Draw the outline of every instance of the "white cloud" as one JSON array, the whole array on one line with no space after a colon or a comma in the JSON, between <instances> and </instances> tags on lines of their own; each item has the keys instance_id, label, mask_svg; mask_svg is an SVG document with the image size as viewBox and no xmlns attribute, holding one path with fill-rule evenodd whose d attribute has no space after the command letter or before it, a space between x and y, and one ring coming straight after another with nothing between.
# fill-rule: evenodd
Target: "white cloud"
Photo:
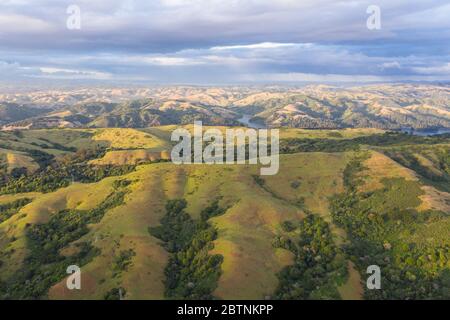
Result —
<instances>
[{"instance_id":1,"label":"white cloud","mask_svg":"<svg viewBox=\"0 0 450 320\"><path fill-rule=\"evenodd\" d=\"M51 24L38 18L17 14L0 14L0 33L10 33L31 33L38 34L44 32L48 32L54 30Z\"/></svg>"},{"instance_id":2,"label":"white cloud","mask_svg":"<svg viewBox=\"0 0 450 320\"><path fill-rule=\"evenodd\" d=\"M354 75L332 74L321 74L299 73L275 73L269 74L260 74L242 75L240 78L241 81L256 82L304 82L327 83L344 83L367 82L376 82L385 81L390 78L370 75Z\"/></svg>"},{"instance_id":3,"label":"white cloud","mask_svg":"<svg viewBox=\"0 0 450 320\"><path fill-rule=\"evenodd\" d=\"M411 68L416 72L422 74L428 75L432 75L436 74L437 75L446 75L450 76L450 62L445 64L440 65L436 66L418 67Z\"/></svg>"},{"instance_id":4,"label":"white cloud","mask_svg":"<svg viewBox=\"0 0 450 320\"><path fill-rule=\"evenodd\" d=\"M381 70L394 69L401 69L401 67L400 63L396 61L391 61L393 62L385 62L380 65L379 66Z\"/></svg>"},{"instance_id":5,"label":"white cloud","mask_svg":"<svg viewBox=\"0 0 450 320\"><path fill-rule=\"evenodd\" d=\"M251 44L245 45L223 46L219 46L213 47L210 49L214 51L231 50L245 50L266 49L275 49L293 47L309 47L313 45L309 43L302 44L290 43L278 43L268 42L264 42L262 43Z\"/></svg>"},{"instance_id":6,"label":"white cloud","mask_svg":"<svg viewBox=\"0 0 450 320\"><path fill-rule=\"evenodd\" d=\"M39 67L39 69L42 73L42 77L49 78L47 77L58 78L67 78L71 79L75 78L80 79L98 79L102 80L109 79L113 76L112 75L104 72L84 70L67 69L63 68L47 67Z\"/></svg>"},{"instance_id":7,"label":"white cloud","mask_svg":"<svg viewBox=\"0 0 450 320\"><path fill-rule=\"evenodd\" d=\"M140 61L145 64L155 65L162 66L190 66L202 64L201 62L195 59L184 58L180 57L170 57L160 56L157 56L153 57L135 57L131 58L131 61Z\"/></svg>"}]
</instances>

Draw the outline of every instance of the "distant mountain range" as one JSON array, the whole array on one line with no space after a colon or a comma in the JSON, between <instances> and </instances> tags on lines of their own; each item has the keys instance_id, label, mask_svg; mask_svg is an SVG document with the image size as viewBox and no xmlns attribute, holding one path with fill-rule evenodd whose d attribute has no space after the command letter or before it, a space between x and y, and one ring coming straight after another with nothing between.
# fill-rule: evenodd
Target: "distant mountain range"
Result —
<instances>
[{"instance_id":1,"label":"distant mountain range","mask_svg":"<svg viewBox=\"0 0 450 320\"><path fill-rule=\"evenodd\" d=\"M450 85L414 84L378 84L370 86L343 88L320 85L300 88L276 87L168 87L111 89L105 88L92 88L73 90L58 90L11 94L0 94L0 124L5 130L35 128L119 127L140 128L170 124L185 124L200 120L209 125L237 125L244 114L250 116L251 121L271 127L324 128L369 127L387 129L414 128L415 129L450 128Z\"/></svg>"}]
</instances>

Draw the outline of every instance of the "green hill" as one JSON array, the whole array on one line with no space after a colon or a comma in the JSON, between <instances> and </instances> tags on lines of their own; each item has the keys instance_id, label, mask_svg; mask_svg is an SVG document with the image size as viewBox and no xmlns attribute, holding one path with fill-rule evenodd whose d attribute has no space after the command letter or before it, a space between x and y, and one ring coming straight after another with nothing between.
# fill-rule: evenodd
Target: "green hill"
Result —
<instances>
[{"instance_id":1,"label":"green hill","mask_svg":"<svg viewBox=\"0 0 450 320\"><path fill-rule=\"evenodd\" d=\"M310 131L291 129L281 132L280 172L274 176L260 177L257 165L176 165L157 158L136 159L139 155L170 150L169 136L173 126L144 130L126 129L34 130L1 134L0 141L4 154L15 153L30 159L19 163L28 169L12 175L6 158L0 158L3 170L0 185L0 298L101 299L119 299L119 291L127 299L201 298L240 299L407 299L448 298L448 273L450 266L448 227L450 222L450 194L446 192L450 139L445 136L428 138L370 130L348 131ZM387 283L382 293L365 289L365 268L373 263L382 266ZM66 267L73 264L82 267L82 290L69 291L65 285Z\"/></svg>"}]
</instances>

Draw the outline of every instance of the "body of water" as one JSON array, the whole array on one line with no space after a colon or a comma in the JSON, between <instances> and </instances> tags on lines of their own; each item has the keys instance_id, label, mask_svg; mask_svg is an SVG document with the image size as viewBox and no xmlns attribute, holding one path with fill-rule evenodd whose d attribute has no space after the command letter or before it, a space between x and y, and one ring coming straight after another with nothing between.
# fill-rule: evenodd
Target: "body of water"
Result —
<instances>
[{"instance_id":1,"label":"body of water","mask_svg":"<svg viewBox=\"0 0 450 320\"><path fill-rule=\"evenodd\" d=\"M250 115L243 115L240 119L236 120L245 126L250 128L257 129L264 129L268 128L263 124L254 122L251 121L252 116Z\"/></svg>"},{"instance_id":2,"label":"body of water","mask_svg":"<svg viewBox=\"0 0 450 320\"><path fill-rule=\"evenodd\" d=\"M430 136L443 134L450 133L450 129L446 128L432 129L419 130L415 130L410 128L405 128L400 130L402 131L402 132L419 136Z\"/></svg>"}]
</instances>

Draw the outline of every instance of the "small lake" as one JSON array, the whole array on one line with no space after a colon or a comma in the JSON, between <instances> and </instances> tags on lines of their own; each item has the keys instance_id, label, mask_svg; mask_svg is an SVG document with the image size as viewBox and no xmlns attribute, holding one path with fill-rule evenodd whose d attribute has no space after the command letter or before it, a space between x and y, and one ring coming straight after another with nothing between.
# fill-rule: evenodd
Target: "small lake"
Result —
<instances>
[{"instance_id":1,"label":"small lake","mask_svg":"<svg viewBox=\"0 0 450 320\"><path fill-rule=\"evenodd\" d=\"M444 134L450 133L450 129L446 128L434 129L416 130L409 128L405 128L400 130L402 132L418 136L430 136Z\"/></svg>"},{"instance_id":2,"label":"small lake","mask_svg":"<svg viewBox=\"0 0 450 320\"><path fill-rule=\"evenodd\" d=\"M244 125L244 126L255 129L264 129L268 128L263 124L254 122L251 121L252 116L250 115L241 115L243 116L239 119L237 121Z\"/></svg>"}]
</instances>

